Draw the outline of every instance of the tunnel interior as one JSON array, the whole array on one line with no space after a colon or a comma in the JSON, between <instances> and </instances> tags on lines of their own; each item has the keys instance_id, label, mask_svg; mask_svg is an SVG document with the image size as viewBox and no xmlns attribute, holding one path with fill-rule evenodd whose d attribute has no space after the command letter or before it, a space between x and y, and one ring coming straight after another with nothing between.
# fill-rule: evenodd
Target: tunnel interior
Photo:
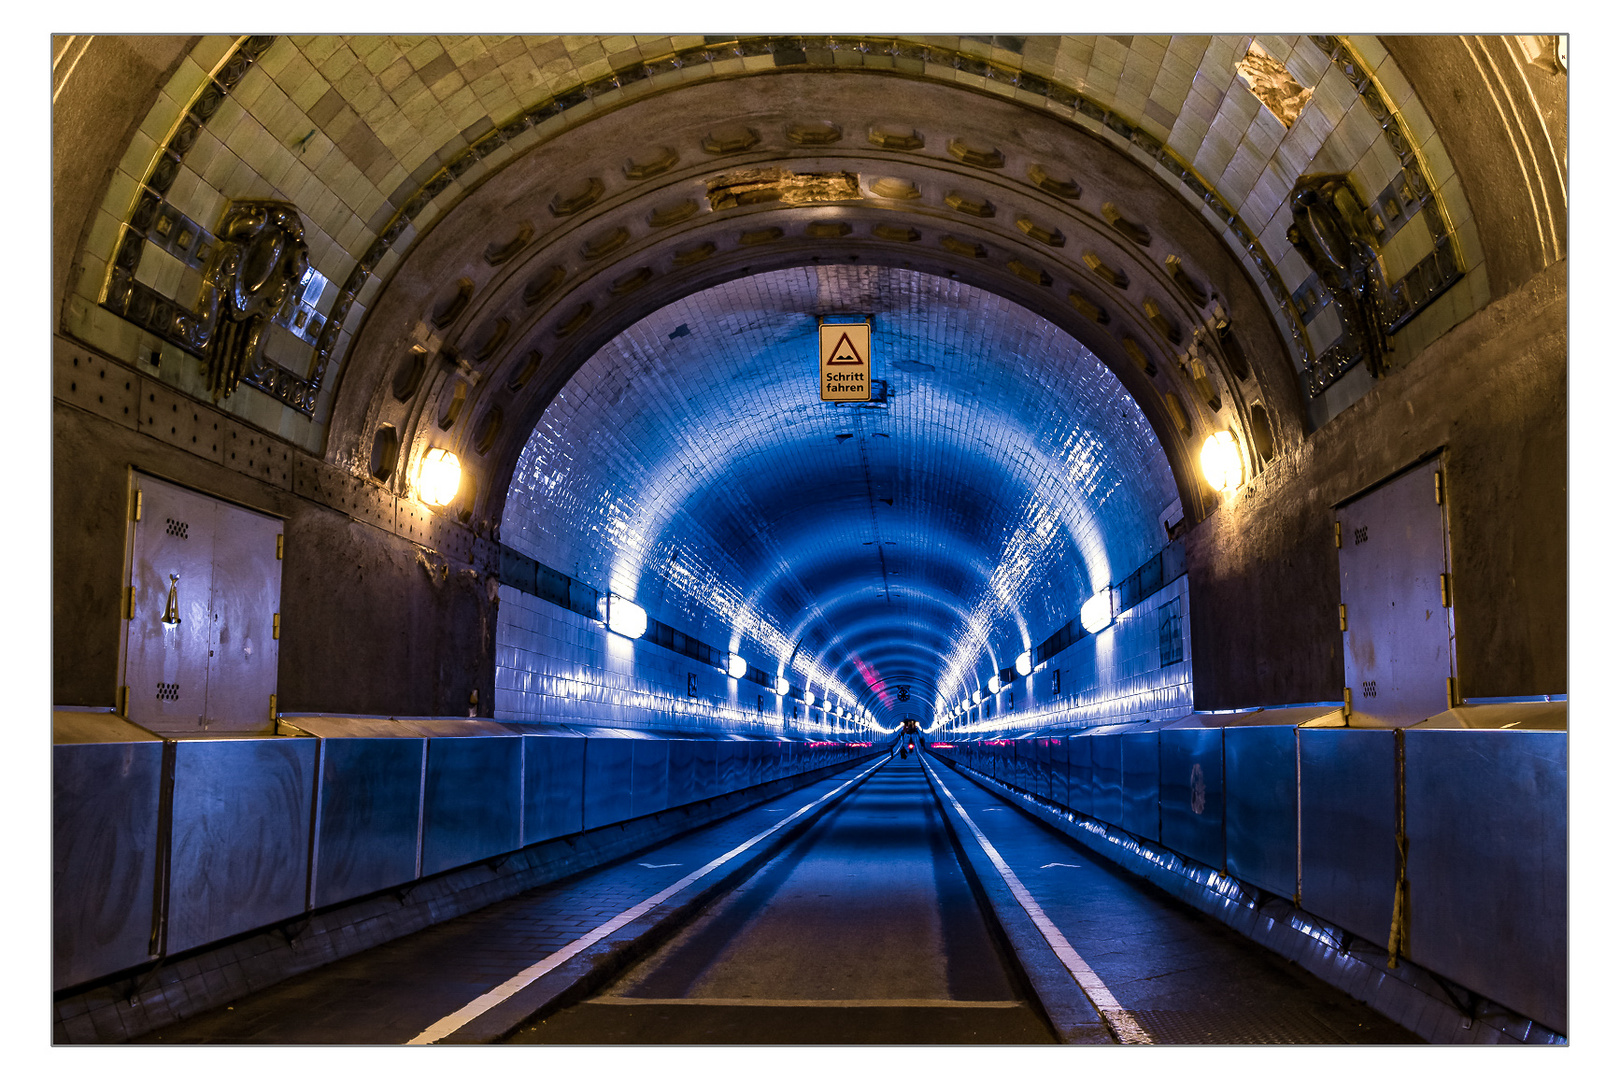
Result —
<instances>
[{"instance_id":1,"label":"tunnel interior","mask_svg":"<svg viewBox=\"0 0 1620 1080\"><path fill-rule=\"evenodd\" d=\"M491 903L761 814L795 814L871 770L915 719L926 758L905 761L916 798L962 782L1015 808L1206 912L1295 935L1266 948L1320 951L1322 977L1379 984L1383 1011L1455 1039L1559 1040L1567 1033L1568 395L1568 49L1558 35L65 35L52 39L52 638L53 988L60 1041L122 1040L231 999L210 964L255 987ZM868 399L832 402L818 392L823 328L869 328ZM675 859L624 864L682 880Z\"/></svg>"},{"instance_id":2,"label":"tunnel interior","mask_svg":"<svg viewBox=\"0 0 1620 1080\"><path fill-rule=\"evenodd\" d=\"M1140 407L1109 369L1064 331L1014 303L935 274L845 263L772 271L709 287L645 317L595 352L549 404L517 463L500 524L501 541L545 565L637 603L653 618L761 670L765 686L701 673L706 722L777 732L825 730L827 704L859 714L852 729L893 732L908 715L932 725L963 717L960 704L1078 615L1082 605L1158 553L1182 515L1167 460ZM635 671L630 644L600 633L587 653L552 653L583 617L509 589L502 596L495 715L525 719L631 718L609 687L642 695L649 725L687 695L685 684ZM871 317L875 401L821 402L815 357L818 320ZM1064 652L1072 692L1104 701L1113 685L1148 675L1190 703L1186 663L1161 673L1156 642L1150 672L1116 653L1107 634ZM1033 666L991 705L1005 724L1032 725Z\"/></svg>"}]
</instances>

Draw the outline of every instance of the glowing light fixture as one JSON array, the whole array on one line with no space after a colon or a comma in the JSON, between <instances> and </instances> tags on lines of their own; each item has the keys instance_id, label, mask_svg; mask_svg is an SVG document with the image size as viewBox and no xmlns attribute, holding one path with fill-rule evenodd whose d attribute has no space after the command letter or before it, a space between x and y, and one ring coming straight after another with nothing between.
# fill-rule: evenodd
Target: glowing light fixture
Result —
<instances>
[{"instance_id":1,"label":"glowing light fixture","mask_svg":"<svg viewBox=\"0 0 1620 1080\"><path fill-rule=\"evenodd\" d=\"M747 672L747 662L737 654L731 653L727 661L727 672L732 679L741 679Z\"/></svg>"},{"instance_id":2,"label":"glowing light fixture","mask_svg":"<svg viewBox=\"0 0 1620 1080\"><path fill-rule=\"evenodd\" d=\"M1113 622L1112 599L1111 590L1105 589L1083 603L1081 611L1081 623L1088 632L1095 634L1108 627Z\"/></svg>"},{"instance_id":3,"label":"glowing light fixture","mask_svg":"<svg viewBox=\"0 0 1620 1080\"><path fill-rule=\"evenodd\" d=\"M807 687L805 691L804 698L807 707L813 707L816 700L816 695Z\"/></svg>"},{"instance_id":4,"label":"glowing light fixture","mask_svg":"<svg viewBox=\"0 0 1620 1080\"><path fill-rule=\"evenodd\" d=\"M647 630L648 620L646 612L633 602L615 594L610 594L607 606L607 626L611 632L633 639L640 638Z\"/></svg>"},{"instance_id":5,"label":"glowing light fixture","mask_svg":"<svg viewBox=\"0 0 1620 1080\"><path fill-rule=\"evenodd\" d=\"M461 468L457 456L441 448L430 448L421 460L418 477L418 492L423 501L431 505L440 506L447 504L453 500L460 486Z\"/></svg>"},{"instance_id":6,"label":"glowing light fixture","mask_svg":"<svg viewBox=\"0 0 1620 1080\"><path fill-rule=\"evenodd\" d=\"M974 704L979 704L983 698L983 692L976 689L973 695L972 700Z\"/></svg>"},{"instance_id":7,"label":"glowing light fixture","mask_svg":"<svg viewBox=\"0 0 1620 1080\"><path fill-rule=\"evenodd\" d=\"M1214 433L1204 443L1200 458L1202 468L1206 479L1213 489L1228 494L1243 483L1243 461L1237 442L1231 432L1223 430Z\"/></svg>"},{"instance_id":8,"label":"glowing light fixture","mask_svg":"<svg viewBox=\"0 0 1620 1080\"><path fill-rule=\"evenodd\" d=\"M1020 677L1026 677L1032 672L1032 657L1030 651L1026 651L1018 655L1015 661L1015 670Z\"/></svg>"},{"instance_id":9,"label":"glowing light fixture","mask_svg":"<svg viewBox=\"0 0 1620 1080\"><path fill-rule=\"evenodd\" d=\"M778 677L775 683L775 693L779 696L786 696L789 692L790 687L788 681L785 677Z\"/></svg>"},{"instance_id":10,"label":"glowing light fixture","mask_svg":"<svg viewBox=\"0 0 1620 1080\"><path fill-rule=\"evenodd\" d=\"M998 674L991 676L987 683L987 687L991 695L999 693L1002 688L1002 684Z\"/></svg>"}]
</instances>

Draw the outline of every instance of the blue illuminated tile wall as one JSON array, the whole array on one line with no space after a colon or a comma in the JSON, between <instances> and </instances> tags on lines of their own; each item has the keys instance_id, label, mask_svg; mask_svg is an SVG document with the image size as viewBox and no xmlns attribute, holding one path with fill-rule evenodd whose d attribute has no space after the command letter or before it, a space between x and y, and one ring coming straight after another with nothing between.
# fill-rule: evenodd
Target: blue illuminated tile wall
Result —
<instances>
[{"instance_id":1,"label":"blue illuminated tile wall","mask_svg":"<svg viewBox=\"0 0 1620 1080\"><path fill-rule=\"evenodd\" d=\"M750 276L680 299L622 333L588 361L548 407L515 468L500 527L501 542L594 587L632 597L652 617L775 674L792 655L791 681L824 695L828 683L860 692L872 670L884 685L983 684L975 665L1005 665L1035 637L1073 618L1096 587L1140 565L1164 543L1158 515L1177 500L1168 464L1141 409L1103 364L1059 328L1001 297L950 280L893 268L825 265ZM838 407L817 401L814 362L816 313L874 314L874 375L889 384L889 404L876 410Z\"/></svg>"},{"instance_id":2,"label":"blue illuminated tile wall","mask_svg":"<svg viewBox=\"0 0 1620 1080\"><path fill-rule=\"evenodd\" d=\"M1187 579L1182 576L1143 600L1098 635L1088 635L1061 652L1029 675L1014 682L1011 708L1006 690L948 725L948 730L979 733L1025 731L1058 725L1080 726L1177 718L1193 710L1190 623L1186 617ZM1162 609L1173 603L1180 613L1178 632L1181 659L1166 664L1161 633ZM1054 672L1060 673L1060 694L1053 695Z\"/></svg>"},{"instance_id":3,"label":"blue illuminated tile wall","mask_svg":"<svg viewBox=\"0 0 1620 1080\"><path fill-rule=\"evenodd\" d=\"M502 720L703 732L809 735L826 732L819 709L811 720L801 701L797 720L792 715L792 700L785 711L776 696L754 682L735 680L688 657L643 640L632 641L609 633L600 623L505 585L500 587L497 630L495 718ZM697 695L688 694L690 676L695 676Z\"/></svg>"}]
</instances>

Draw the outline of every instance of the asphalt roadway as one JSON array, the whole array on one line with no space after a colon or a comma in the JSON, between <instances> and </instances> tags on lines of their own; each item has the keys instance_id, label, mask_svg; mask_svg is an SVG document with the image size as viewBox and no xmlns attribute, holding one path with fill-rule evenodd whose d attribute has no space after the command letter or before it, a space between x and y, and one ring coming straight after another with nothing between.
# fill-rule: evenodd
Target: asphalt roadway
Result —
<instances>
[{"instance_id":1,"label":"asphalt roadway","mask_svg":"<svg viewBox=\"0 0 1620 1080\"><path fill-rule=\"evenodd\" d=\"M994 938L955 852L916 756L893 760L743 884L707 907L670 941L591 999L519 1029L508 1040L519 1043L632 1044L1052 1044L1056 1039Z\"/></svg>"}]
</instances>

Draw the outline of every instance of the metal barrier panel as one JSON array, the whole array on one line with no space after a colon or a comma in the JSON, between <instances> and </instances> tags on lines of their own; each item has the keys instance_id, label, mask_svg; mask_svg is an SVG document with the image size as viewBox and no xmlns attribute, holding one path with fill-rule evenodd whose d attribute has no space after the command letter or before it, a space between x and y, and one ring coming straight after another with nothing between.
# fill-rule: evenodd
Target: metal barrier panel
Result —
<instances>
[{"instance_id":1,"label":"metal barrier panel","mask_svg":"<svg viewBox=\"0 0 1620 1080\"><path fill-rule=\"evenodd\" d=\"M1051 740L1041 738L1034 740L1032 764L1033 772L1033 784L1032 793L1044 799L1050 800L1052 791L1052 770L1050 746Z\"/></svg>"},{"instance_id":2,"label":"metal barrier panel","mask_svg":"<svg viewBox=\"0 0 1620 1080\"><path fill-rule=\"evenodd\" d=\"M717 782L717 794L729 793L741 789L746 784L746 745L730 741L717 743L717 763L718 767Z\"/></svg>"},{"instance_id":3,"label":"metal barrier panel","mask_svg":"<svg viewBox=\"0 0 1620 1080\"><path fill-rule=\"evenodd\" d=\"M422 872L424 876L514 850L519 846L522 809L522 737L486 736L469 737L439 737L428 740L423 819Z\"/></svg>"},{"instance_id":4,"label":"metal barrier panel","mask_svg":"<svg viewBox=\"0 0 1620 1080\"><path fill-rule=\"evenodd\" d=\"M155 739L139 742L54 745L52 756L52 875L53 991L146 962L153 954L152 944L163 742Z\"/></svg>"},{"instance_id":5,"label":"metal barrier panel","mask_svg":"<svg viewBox=\"0 0 1620 1080\"><path fill-rule=\"evenodd\" d=\"M1159 757L1157 732L1129 732L1121 735L1121 826L1139 836L1154 842L1159 840Z\"/></svg>"},{"instance_id":6,"label":"metal barrier panel","mask_svg":"<svg viewBox=\"0 0 1620 1080\"><path fill-rule=\"evenodd\" d=\"M764 781L764 744L756 742L750 742L746 744L746 786L756 786Z\"/></svg>"},{"instance_id":7,"label":"metal barrier panel","mask_svg":"<svg viewBox=\"0 0 1620 1080\"><path fill-rule=\"evenodd\" d=\"M165 952L172 954L298 915L304 912L309 869L311 813L317 742L315 738L269 737L261 738L180 741L175 744L172 831Z\"/></svg>"},{"instance_id":8,"label":"metal barrier panel","mask_svg":"<svg viewBox=\"0 0 1620 1080\"><path fill-rule=\"evenodd\" d=\"M321 907L411 881L417 874L421 794L426 738L330 738L322 740L315 851L311 873L311 907Z\"/></svg>"},{"instance_id":9,"label":"metal barrier panel","mask_svg":"<svg viewBox=\"0 0 1620 1080\"><path fill-rule=\"evenodd\" d=\"M524 735L523 831L521 840L525 846L544 840L581 831L583 827L584 766L587 740L583 738Z\"/></svg>"},{"instance_id":10,"label":"metal barrier panel","mask_svg":"<svg viewBox=\"0 0 1620 1080\"><path fill-rule=\"evenodd\" d=\"M668 795L668 806L680 806L697 801L703 797L698 774L697 744L694 740L680 739L669 742Z\"/></svg>"},{"instance_id":11,"label":"metal barrier panel","mask_svg":"<svg viewBox=\"0 0 1620 1080\"><path fill-rule=\"evenodd\" d=\"M662 811L669 806L669 777L670 743L665 740L636 740L632 754L632 782L631 817L638 817Z\"/></svg>"},{"instance_id":12,"label":"metal barrier panel","mask_svg":"<svg viewBox=\"0 0 1620 1080\"><path fill-rule=\"evenodd\" d=\"M1083 736L1072 736L1066 739L1069 765L1069 796L1068 807L1076 812L1097 817L1095 795L1096 785L1092 757L1094 743L1091 738Z\"/></svg>"},{"instance_id":13,"label":"metal barrier panel","mask_svg":"<svg viewBox=\"0 0 1620 1080\"><path fill-rule=\"evenodd\" d=\"M1160 795L1160 841L1171 849L1214 868L1224 868L1224 812L1225 792L1221 728L1174 728L1159 732Z\"/></svg>"},{"instance_id":14,"label":"metal barrier panel","mask_svg":"<svg viewBox=\"0 0 1620 1080\"><path fill-rule=\"evenodd\" d=\"M719 794L719 766L720 744L708 740L695 743L694 760L695 789L700 799L712 798Z\"/></svg>"},{"instance_id":15,"label":"metal barrier panel","mask_svg":"<svg viewBox=\"0 0 1620 1080\"><path fill-rule=\"evenodd\" d=\"M583 828L587 830L627 819L631 813L634 740L605 737L588 739L585 755L583 802Z\"/></svg>"},{"instance_id":16,"label":"metal barrier panel","mask_svg":"<svg viewBox=\"0 0 1620 1080\"><path fill-rule=\"evenodd\" d=\"M1567 1032L1568 735L1564 732L1492 730L1410 730L1405 733L1406 828L1408 837L1409 948L1411 960L1561 1032Z\"/></svg>"},{"instance_id":17,"label":"metal barrier panel","mask_svg":"<svg viewBox=\"0 0 1620 1080\"><path fill-rule=\"evenodd\" d=\"M1395 735L1394 730L1298 728L1300 763L1300 907L1380 945L1388 941L1393 909L1397 868L1395 816Z\"/></svg>"},{"instance_id":18,"label":"metal barrier panel","mask_svg":"<svg viewBox=\"0 0 1620 1080\"><path fill-rule=\"evenodd\" d=\"M1048 739L1050 767L1050 797L1053 802L1063 806L1070 805L1069 784L1069 740L1061 738Z\"/></svg>"},{"instance_id":19,"label":"metal barrier panel","mask_svg":"<svg viewBox=\"0 0 1620 1080\"><path fill-rule=\"evenodd\" d=\"M1092 795L1095 818L1112 824L1123 825L1123 787L1121 767L1121 736L1117 734L1087 736L1090 743L1093 779Z\"/></svg>"},{"instance_id":20,"label":"metal barrier panel","mask_svg":"<svg viewBox=\"0 0 1620 1080\"><path fill-rule=\"evenodd\" d=\"M1247 726L1225 728L1224 748L1226 801L1225 871L1229 875L1283 897L1294 898L1298 884L1298 842L1296 736L1293 726Z\"/></svg>"}]
</instances>

